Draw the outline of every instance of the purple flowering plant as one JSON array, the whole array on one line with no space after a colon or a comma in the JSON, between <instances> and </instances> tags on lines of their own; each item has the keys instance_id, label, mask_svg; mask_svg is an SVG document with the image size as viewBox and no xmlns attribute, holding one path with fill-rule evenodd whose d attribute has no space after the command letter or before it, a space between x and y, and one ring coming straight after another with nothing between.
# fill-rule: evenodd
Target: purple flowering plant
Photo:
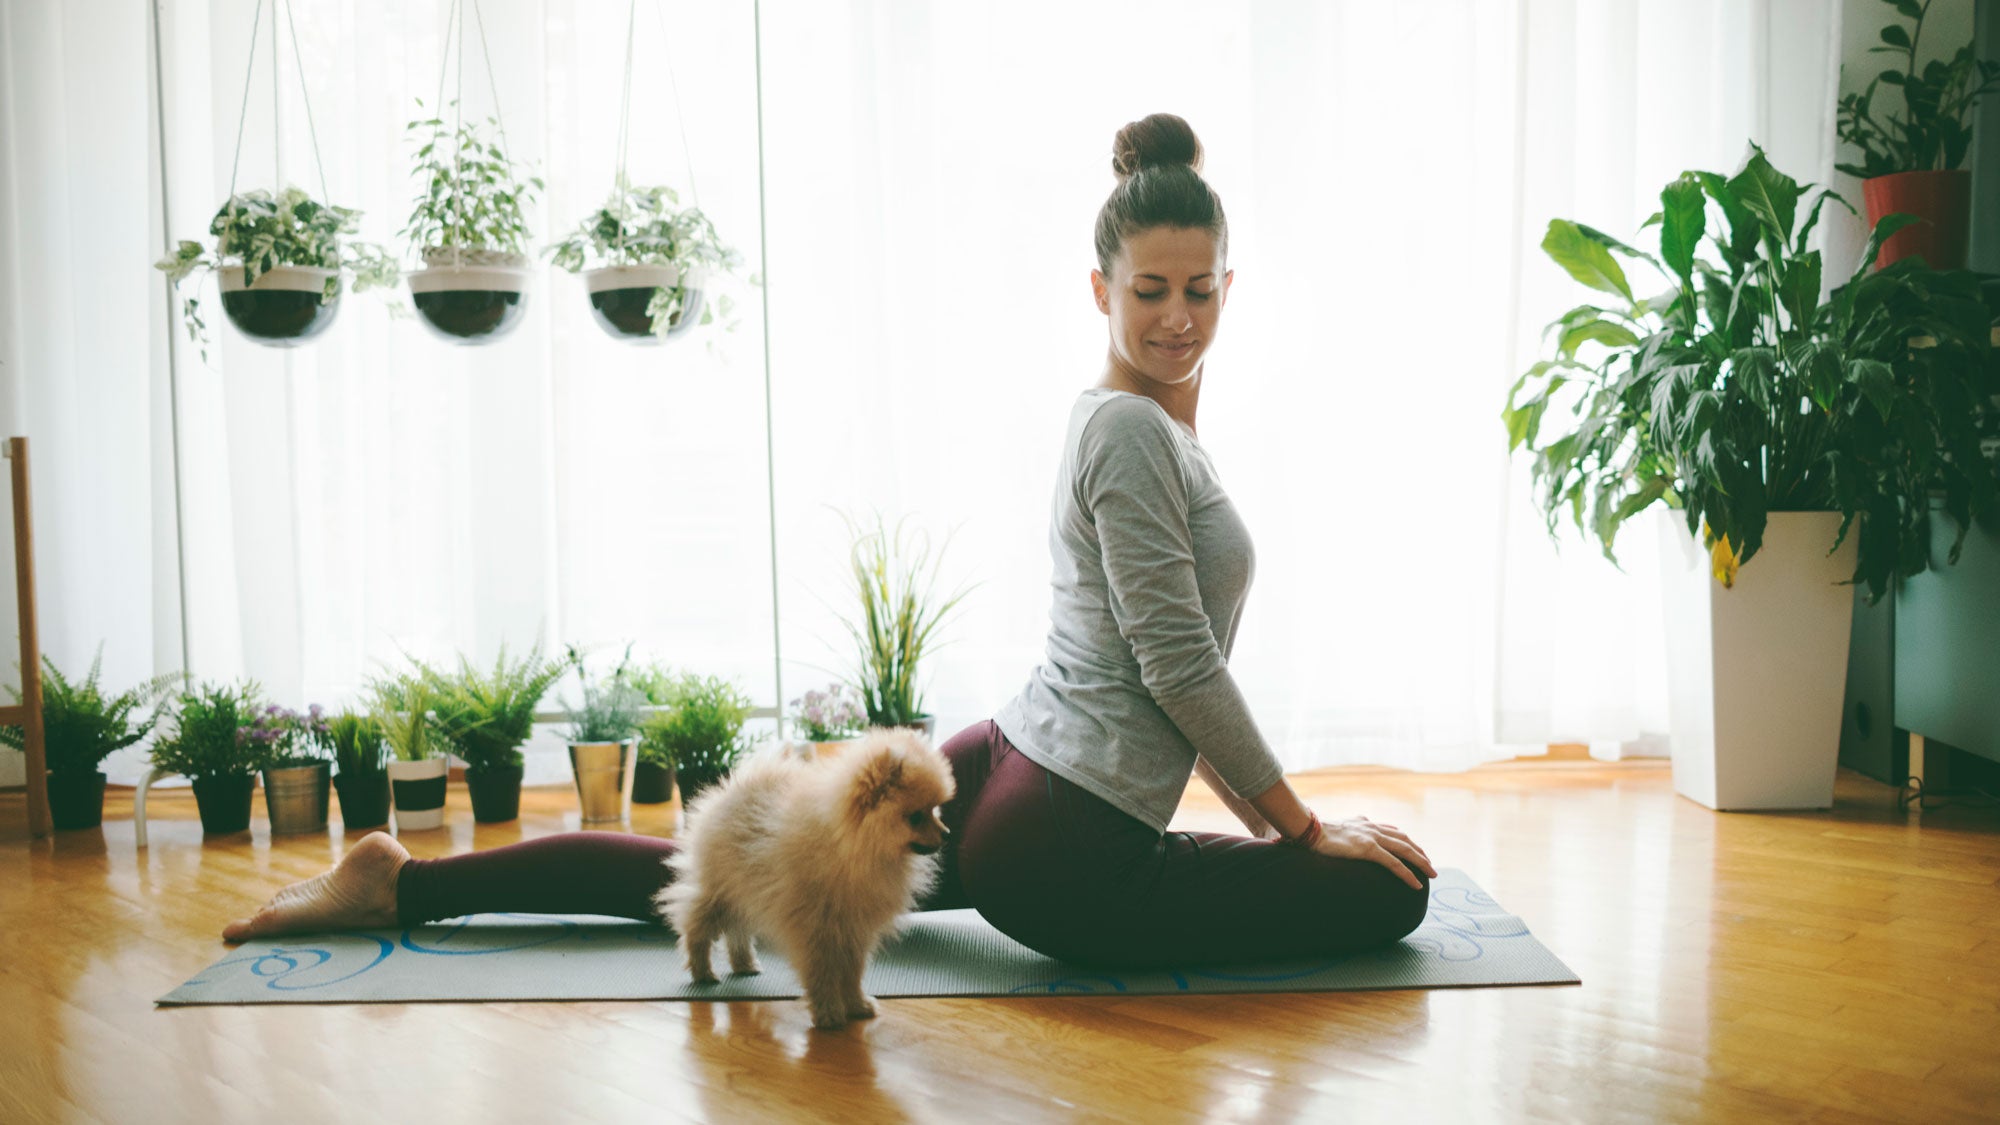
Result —
<instances>
[{"instance_id":1,"label":"purple flowering plant","mask_svg":"<svg viewBox=\"0 0 2000 1125\"><path fill-rule=\"evenodd\" d=\"M330 759L331 743L328 724L322 706L314 704L304 714L273 703L253 710L248 723L239 728L238 741L262 768L281 768L313 764Z\"/></svg>"},{"instance_id":2,"label":"purple flowering plant","mask_svg":"<svg viewBox=\"0 0 2000 1125\"><path fill-rule=\"evenodd\" d=\"M821 742L841 740L858 734L865 725L866 717L860 698L844 684L836 683L821 691L809 691L791 704L794 721L798 724L800 735L808 741Z\"/></svg>"}]
</instances>

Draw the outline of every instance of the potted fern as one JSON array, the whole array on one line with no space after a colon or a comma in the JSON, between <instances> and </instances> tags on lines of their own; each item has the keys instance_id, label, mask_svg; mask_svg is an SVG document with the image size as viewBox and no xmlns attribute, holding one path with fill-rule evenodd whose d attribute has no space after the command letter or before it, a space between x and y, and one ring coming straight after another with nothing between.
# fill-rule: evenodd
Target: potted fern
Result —
<instances>
[{"instance_id":1,"label":"potted fern","mask_svg":"<svg viewBox=\"0 0 2000 1125\"><path fill-rule=\"evenodd\" d=\"M1839 101L1838 130L1840 140L1860 151L1860 163L1839 164L1840 171L1862 178L1867 221L1872 230L1889 214L1917 215L1924 222L1903 228L1881 245L1878 266L1917 254L1936 270L1964 268L1970 232L1971 174L1962 168L1974 135L1967 120L1978 100L2000 84L2000 62L1975 59L1972 43L1961 46L1950 58L1917 65L1929 0L1884 0L1909 26L1894 21L1880 29L1881 43L1870 50L1891 56L1891 62L1861 93L1849 94ZM1900 114L1882 101L1900 94Z\"/></svg>"},{"instance_id":2,"label":"potted fern","mask_svg":"<svg viewBox=\"0 0 2000 1125\"><path fill-rule=\"evenodd\" d=\"M106 777L99 766L111 753L140 741L152 732L160 716L159 707L182 678L177 674L158 676L107 699L100 685L101 649L83 680L71 682L48 656L44 656L42 704L48 794L54 827L60 830L91 828L101 825ZM18 750L25 750L25 731L20 727L0 726L0 744ZM9 686L16 705L21 702L21 691Z\"/></svg>"},{"instance_id":3,"label":"potted fern","mask_svg":"<svg viewBox=\"0 0 2000 1125\"><path fill-rule=\"evenodd\" d=\"M1861 583L1878 598L1894 575L1914 575L1928 566L1932 492L1940 493L1961 543L1972 518L1995 510L2000 484L1978 446L1991 352L1987 312L1971 274L1934 272L1910 257L1871 273L1867 263L1911 217L1893 214L1876 225L1863 259L1844 285L1822 298L1823 262L1807 240L1832 192L1808 193L1755 150L1736 176L1687 172L1662 191L1657 257L1581 224L1554 220L1542 246L1572 277L1601 294L1550 325L1555 351L1516 382L1505 412L1511 447L1532 455L1534 483L1552 532L1565 511L1611 555L1620 526L1657 503L1679 512L1685 530L1667 541L1675 783L1681 793L1713 808L1825 807L1831 803L1852 598L1844 583ZM1637 298L1623 265L1642 263L1660 274L1667 288L1657 297Z\"/></svg>"},{"instance_id":4,"label":"potted fern","mask_svg":"<svg viewBox=\"0 0 2000 1125\"><path fill-rule=\"evenodd\" d=\"M501 338L521 321L528 277L528 234L524 212L544 183L512 159L474 123L447 124L440 116L411 121L406 128L419 141L413 173L420 187L404 232L423 258L424 268L409 275L410 290L421 318L441 337L453 343L478 344ZM499 130L497 118L486 123Z\"/></svg>"},{"instance_id":5,"label":"potted fern","mask_svg":"<svg viewBox=\"0 0 2000 1125\"><path fill-rule=\"evenodd\" d=\"M333 779L338 795L343 829L350 830L386 825L389 821L390 793L386 747L380 726L372 715L346 710L328 720L326 738L332 750L337 771Z\"/></svg>"},{"instance_id":6,"label":"potted fern","mask_svg":"<svg viewBox=\"0 0 2000 1125\"><path fill-rule=\"evenodd\" d=\"M394 260L377 245L342 239L358 230L359 211L319 202L294 186L275 193L261 189L235 194L218 209L210 224L211 247L195 241L180 241L175 252L155 264L178 289L189 278L212 272L218 277L224 314L245 337L269 346L292 347L319 336L333 323L346 277L357 292L394 286L401 274ZM197 295L183 299L182 314L189 336L206 350L207 335Z\"/></svg>"},{"instance_id":7,"label":"potted fern","mask_svg":"<svg viewBox=\"0 0 2000 1125\"><path fill-rule=\"evenodd\" d=\"M568 660L544 659L539 646L517 661L510 661L503 645L490 671L481 671L461 656L456 674L433 674L435 726L443 739L467 765L466 780L476 822L503 822L517 819L525 764L520 748L532 737L535 712L548 689L568 670Z\"/></svg>"},{"instance_id":8,"label":"potted fern","mask_svg":"<svg viewBox=\"0 0 2000 1125\"><path fill-rule=\"evenodd\" d=\"M632 790L632 801L636 804L666 804L673 799L676 780L675 761L669 747L649 736L650 718L677 700L682 677L663 666L656 664L631 673L632 684L653 711L641 719L639 749Z\"/></svg>"},{"instance_id":9,"label":"potted fern","mask_svg":"<svg viewBox=\"0 0 2000 1125\"><path fill-rule=\"evenodd\" d=\"M326 828L330 801L332 763L328 755L327 730L321 708L315 705L303 714L271 703L255 710L241 735L256 755L262 776L267 812L273 835L322 831Z\"/></svg>"},{"instance_id":10,"label":"potted fern","mask_svg":"<svg viewBox=\"0 0 2000 1125\"><path fill-rule=\"evenodd\" d=\"M712 324L718 310L725 318L730 313L726 296L710 307L707 297L718 275L740 268L740 254L722 244L712 222L696 207L680 208L677 193L665 186L633 187L620 175L610 199L549 251L555 266L583 277L595 320L611 336L631 342L656 344L683 336L698 325Z\"/></svg>"},{"instance_id":11,"label":"potted fern","mask_svg":"<svg viewBox=\"0 0 2000 1125\"><path fill-rule=\"evenodd\" d=\"M942 549L934 560L927 535L905 533L901 522L892 534L878 515L872 527L861 526L845 515L851 539L850 564L860 613L842 621L855 645L855 664L846 684L860 696L869 725L919 729L928 737L934 734L934 717L924 710L918 676L921 661L932 650L936 631L970 590L964 587L940 603L932 602L938 570L942 563Z\"/></svg>"},{"instance_id":12,"label":"potted fern","mask_svg":"<svg viewBox=\"0 0 2000 1125\"><path fill-rule=\"evenodd\" d=\"M252 798L261 753L243 737L243 730L254 721L258 690L252 681L238 685L207 684L179 696L173 733L156 741L150 756L154 769L187 777L192 783L204 835L223 835L247 830L250 822Z\"/></svg>"},{"instance_id":13,"label":"potted fern","mask_svg":"<svg viewBox=\"0 0 2000 1125\"><path fill-rule=\"evenodd\" d=\"M642 732L643 745L651 746L673 764L682 793L683 808L696 799L703 791L726 777L746 747L742 728L753 708L750 698L735 685L720 678L689 674L679 677L666 695L667 705L646 720Z\"/></svg>"},{"instance_id":14,"label":"potted fern","mask_svg":"<svg viewBox=\"0 0 2000 1125\"><path fill-rule=\"evenodd\" d=\"M569 724L568 747L584 823L615 822L627 816L638 759L637 738L646 698L633 682L629 648L618 666L602 678L591 677L582 655L573 647L568 650L570 664L576 668L579 682L579 703L566 708Z\"/></svg>"},{"instance_id":15,"label":"potted fern","mask_svg":"<svg viewBox=\"0 0 2000 1125\"><path fill-rule=\"evenodd\" d=\"M419 669L382 677L371 683L372 706L371 715L390 754L387 771L391 789L396 831L435 829L443 825L448 775L446 748L437 731L432 713L437 699L432 680Z\"/></svg>"}]
</instances>

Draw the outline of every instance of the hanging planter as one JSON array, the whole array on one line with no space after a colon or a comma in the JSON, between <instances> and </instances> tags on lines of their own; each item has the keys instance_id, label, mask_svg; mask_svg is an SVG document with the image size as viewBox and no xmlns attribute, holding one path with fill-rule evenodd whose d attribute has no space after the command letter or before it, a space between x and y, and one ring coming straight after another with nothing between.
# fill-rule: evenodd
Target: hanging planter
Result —
<instances>
[{"instance_id":1,"label":"hanging planter","mask_svg":"<svg viewBox=\"0 0 2000 1125\"><path fill-rule=\"evenodd\" d=\"M440 71L438 101L441 113L411 121L406 130L418 144L413 172L419 187L404 234L420 252L426 268L408 276L418 315L435 334L450 343L474 345L495 341L512 331L522 319L529 276L528 233L524 211L544 185L541 179L507 155L505 127L498 113L499 96L489 53L484 59L496 114L482 123L462 120L460 99L443 102L445 83L455 59L463 88L465 4L453 3L447 13L447 39L456 27L455 47L447 50ZM476 0L471 11L479 25L482 54L486 43L482 17Z\"/></svg>"},{"instance_id":2,"label":"hanging planter","mask_svg":"<svg viewBox=\"0 0 2000 1125\"><path fill-rule=\"evenodd\" d=\"M254 283L246 286L244 280L247 270L232 266L219 272L222 305L229 321L247 338L276 347L297 346L323 333L335 320L340 304L338 273L334 270L305 267L279 267L258 275Z\"/></svg>"},{"instance_id":3,"label":"hanging planter","mask_svg":"<svg viewBox=\"0 0 2000 1125\"><path fill-rule=\"evenodd\" d=\"M477 344L489 342L510 333L520 322L525 308L525 291L530 277L526 255L478 253L491 264L472 264L472 255L463 256L466 264L452 265L453 250L434 249L424 252L428 268L408 274L407 278L416 309L427 326L448 343Z\"/></svg>"},{"instance_id":4,"label":"hanging planter","mask_svg":"<svg viewBox=\"0 0 2000 1125\"><path fill-rule=\"evenodd\" d=\"M679 268L671 264L606 266L582 273L594 319L611 337L653 346L684 335L700 323L705 323L707 276L704 271L693 271L682 286Z\"/></svg>"}]
</instances>

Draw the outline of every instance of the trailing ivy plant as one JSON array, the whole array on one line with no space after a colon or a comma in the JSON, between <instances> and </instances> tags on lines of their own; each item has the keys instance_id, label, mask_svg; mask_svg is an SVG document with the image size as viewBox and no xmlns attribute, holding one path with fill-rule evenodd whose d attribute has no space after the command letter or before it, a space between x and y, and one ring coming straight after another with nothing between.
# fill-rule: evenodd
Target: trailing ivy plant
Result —
<instances>
[{"instance_id":1,"label":"trailing ivy plant","mask_svg":"<svg viewBox=\"0 0 2000 1125\"><path fill-rule=\"evenodd\" d=\"M407 225L401 233L420 251L454 249L464 252L519 255L527 252L529 237L524 211L545 183L524 164L510 159L500 145L487 138L476 121L449 125L439 116L411 120L405 130L420 140L413 175L420 185ZM488 118L486 124L499 129L498 118Z\"/></svg>"},{"instance_id":2,"label":"trailing ivy plant","mask_svg":"<svg viewBox=\"0 0 2000 1125\"><path fill-rule=\"evenodd\" d=\"M101 647L85 677L75 682L64 675L49 656L43 658L42 710L47 770L52 773L92 773L98 771L103 760L115 751L136 743L152 732L160 717L160 705L184 679L179 673L158 676L140 683L115 696L106 696L100 684ZM18 726L0 726L0 744L18 750L25 750L25 729ZM8 689L16 704L21 702L21 690L10 685Z\"/></svg>"},{"instance_id":3,"label":"trailing ivy plant","mask_svg":"<svg viewBox=\"0 0 2000 1125\"><path fill-rule=\"evenodd\" d=\"M1555 354L1533 365L1512 388L1504 414L1511 448L1530 451L1537 494L1553 535L1563 512L1599 539L1608 558L1622 523L1657 501L1683 511L1688 528L1711 548L1716 576L1725 584L1760 550L1769 512L1832 510L1843 516L1834 548L1859 524L1856 580L1879 599L1892 575L1912 576L1929 566L1930 498L1936 492L1959 531L1949 556L1955 562L1971 518L1996 510L1995 466L1979 449L1997 387L1985 308L1972 274L1933 272L1912 258L1869 273L1881 243L1915 219L1898 213L1878 222L1857 270L1822 301L1823 259L1806 243L1826 204L1847 204L1829 190L1812 195L1754 149L1736 176L1687 172L1662 190L1657 257L1580 223L1552 220L1542 248L1578 281L1612 299L1574 307L1549 326ZM1637 297L1620 261L1650 266L1668 285L1657 296Z\"/></svg>"},{"instance_id":4,"label":"trailing ivy plant","mask_svg":"<svg viewBox=\"0 0 2000 1125\"><path fill-rule=\"evenodd\" d=\"M1973 136L1967 118L1978 99L2000 84L2000 62L1975 59L1973 46L1967 43L1947 60L1932 60L1919 69L1917 62L1923 24L1932 0L1883 0L1911 24L1907 29L1900 23L1891 23L1880 30L1882 43L1869 51L1899 56L1893 66L1880 72L1863 93L1845 95L1839 102L1838 131L1841 140L1862 150L1862 163L1838 165L1841 171L1863 178L1913 171L1945 171L1957 169L1966 157ZM1883 85L1897 88L1902 94L1903 112L1899 115L1875 102Z\"/></svg>"},{"instance_id":5,"label":"trailing ivy plant","mask_svg":"<svg viewBox=\"0 0 2000 1125\"><path fill-rule=\"evenodd\" d=\"M359 211L318 202L298 187L287 187L276 195L261 189L236 194L222 205L211 220L212 247L193 241L180 240L175 253L154 263L178 289L190 275L240 268L246 289L265 273L282 265L335 271L326 283L321 302L329 302L340 294L343 273L351 278L355 292L396 286L401 276L396 260L377 244L342 239L358 230ZM191 339L201 345L205 359L207 333L196 296L186 296L183 303L183 319Z\"/></svg>"},{"instance_id":6,"label":"trailing ivy plant","mask_svg":"<svg viewBox=\"0 0 2000 1125\"><path fill-rule=\"evenodd\" d=\"M732 274L741 269L741 254L722 242L711 220L696 207L680 208L678 194L666 186L634 187L621 175L606 203L582 222L569 236L547 248L553 264L571 273L608 266L673 265L683 279L681 285L657 288L647 309L655 333L663 336L682 310L685 299L685 279L697 268L716 274ZM733 304L726 294L719 294L714 304L704 307L699 325L704 326L731 315Z\"/></svg>"}]
</instances>

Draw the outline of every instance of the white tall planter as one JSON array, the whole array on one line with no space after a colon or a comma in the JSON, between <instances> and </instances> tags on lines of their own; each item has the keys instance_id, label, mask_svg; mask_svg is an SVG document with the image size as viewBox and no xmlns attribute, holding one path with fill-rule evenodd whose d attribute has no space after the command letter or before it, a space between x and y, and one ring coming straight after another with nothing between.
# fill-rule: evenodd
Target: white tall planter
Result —
<instances>
[{"instance_id":1,"label":"white tall planter","mask_svg":"<svg viewBox=\"0 0 2000 1125\"><path fill-rule=\"evenodd\" d=\"M1836 553L1828 554L1840 524L1838 513L1771 513L1761 551L1738 570L1733 587L1725 589L1713 578L1708 552L1689 534L1678 512L1668 514L1675 524L1662 535L1674 785L1680 794L1716 810L1828 808L1832 805L1852 609L1852 588L1841 584L1853 576L1857 530Z\"/></svg>"}]
</instances>

